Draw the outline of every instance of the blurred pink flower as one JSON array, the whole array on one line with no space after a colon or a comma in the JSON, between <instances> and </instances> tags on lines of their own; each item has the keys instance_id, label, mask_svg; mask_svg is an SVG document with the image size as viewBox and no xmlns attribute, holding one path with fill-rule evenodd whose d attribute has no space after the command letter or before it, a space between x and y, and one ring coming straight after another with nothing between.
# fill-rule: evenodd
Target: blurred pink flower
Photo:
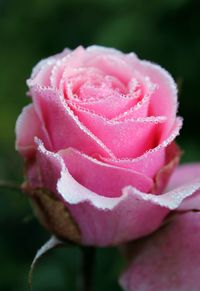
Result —
<instances>
[{"instance_id":1,"label":"blurred pink flower","mask_svg":"<svg viewBox=\"0 0 200 291\"><path fill-rule=\"evenodd\" d=\"M129 259L132 251L132 261L130 265L120 278L120 283L123 289L127 291L152 291L156 290L167 291L173 291L178 290L185 291L192 290L196 291L200 290L200 211L200 192L198 191L191 197L186 199L178 209L169 217L165 225L152 235L148 237L134 242L131 246L127 247ZM185 166L181 166L173 176L169 184L170 187L178 187L184 183L193 181L194 185L200 180L200 164L193 164Z\"/></svg>"}]
</instances>

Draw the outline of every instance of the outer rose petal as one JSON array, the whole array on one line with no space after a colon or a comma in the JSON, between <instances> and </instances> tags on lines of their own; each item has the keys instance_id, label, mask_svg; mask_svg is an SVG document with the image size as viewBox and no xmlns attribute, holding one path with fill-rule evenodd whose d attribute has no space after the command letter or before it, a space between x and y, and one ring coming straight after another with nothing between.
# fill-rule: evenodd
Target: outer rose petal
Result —
<instances>
[{"instance_id":1,"label":"outer rose petal","mask_svg":"<svg viewBox=\"0 0 200 291\"><path fill-rule=\"evenodd\" d=\"M34 141L34 137L36 136L40 138L44 141L45 141L45 145L49 147L49 142L47 134L44 133L44 128L41 127L40 121L35 111L33 104L27 105L29 106L24 107L22 112L19 116L16 123L16 148L23 156L27 158L31 158L34 153L36 149L36 147Z\"/></svg>"},{"instance_id":2,"label":"outer rose petal","mask_svg":"<svg viewBox=\"0 0 200 291\"><path fill-rule=\"evenodd\" d=\"M121 51L114 48L106 47L98 45L92 45L88 47L87 46L86 50L91 53L95 56L96 56L103 53L107 55L108 54L112 54L123 58L124 56L122 52Z\"/></svg>"},{"instance_id":3,"label":"outer rose petal","mask_svg":"<svg viewBox=\"0 0 200 291\"><path fill-rule=\"evenodd\" d=\"M120 283L124 290L129 291L153 291L157 290L164 291L177 291L175 290L187 291L191 290L196 291L200 290L200 226L200 212L192 212L179 215L175 215L173 221L169 224L165 226L153 235L143 240L141 240L133 244L133 258L132 263L128 269L122 276L120 279Z\"/></svg>"},{"instance_id":4,"label":"outer rose petal","mask_svg":"<svg viewBox=\"0 0 200 291\"><path fill-rule=\"evenodd\" d=\"M178 105L177 98L177 88L175 83L173 79L169 73L164 69L158 65L152 63L148 61L143 61L136 58L135 54L130 53L126 56L128 61L131 62L133 67L140 72L140 74L144 76L148 76L153 83L158 85L157 89L151 97L151 101L149 109L149 114L155 116L162 115L167 117L168 121L167 123L163 125L163 130L162 135L164 140L165 139L175 120Z\"/></svg>"},{"instance_id":5,"label":"outer rose petal","mask_svg":"<svg viewBox=\"0 0 200 291\"><path fill-rule=\"evenodd\" d=\"M42 60L33 68L31 76L31 80L32 78L33 80L40 71L44 67L47 65L47 66L51 64L55 64L57 60L61 59L68 55L71 51L70 49L66 48L62 51L62 52L49 57Z\"/></svg>"},{"instance_id":6,"label":"outer rose petal","mask_svg":"<svg viewBox=\"0 0 200 291\"><path fill-rule=\"evenodd\" d=\"M167 190L169 190L179 186L186 182L193 181L195 182L196 180L200 179L200 163L188 164L179 166L175 172L172 175L169 181L167 188ZM200 192L198 191L195 193L190 197L183 201L184 202L180 205L179 210L198 209L200 209Z\"/></svg>"},{"instance_id":7,"label":"outer rose petal","mask_svg":"<svg viewBox=\"0 0 200 291\"><path fill-rule=\"evenodd\" d=\"M200 163L192 163L190 164L180 165L172 175L167 186L167 190L170 190L176 187L178 187L182 185L184 180L184 183L191 182L192 180L199 179L200 177Z\"/></svg>"},{"instance_id":8,"label":"outer rose petal","mask_svg":"<svg viewBox=\"0 0 200 291\"><path fill-rule=\"evenodd\" d=\"M95 245L102 246L118 244L124 242L141 237L150 233L157 229L161 224L164 218L168 213L170 209L174 209L178 207L184 198L190 195L200 187L200 181L192 185L188 184L184 186L162 195L146 194L130 186L124 188L120 197L113 198L101 196L78 183L69 173L60 155L47 151L41 143L39 143L39 155L38 157L43 178L44 187L46 187L53 192L57 192L63 201L81 230L82 243L88 245Z\"/></svg>"}]
</instances>

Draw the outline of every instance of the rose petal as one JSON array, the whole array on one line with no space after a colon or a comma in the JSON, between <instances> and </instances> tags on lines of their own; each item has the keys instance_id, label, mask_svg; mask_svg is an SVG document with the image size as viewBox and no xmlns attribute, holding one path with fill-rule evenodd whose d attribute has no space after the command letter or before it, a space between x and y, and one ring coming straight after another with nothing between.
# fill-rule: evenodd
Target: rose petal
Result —
<instances>
[{"instance_id":1,"label":"rose petal","mask_svg":"<svg viewBox=\"0 0 200 291\"><path fill-rule=\"evenodd\" d=\"M111 197L117 197L121 195L121 189L127 185L131 185L142 191L148 192L152 189L153 183L151 179L143 175L128 169L121 168L114 166L106 164L83 154L76 150L71 148L58 152L61 157L62 157L69 172L78 183L102 196Z\"/></svg>"},{"instance_id":2,"label":"rose petal","mask_svg":"<svg viewBox=\"0 0 200 291\"><path fill-rule=\"evenodd\" d=\"M51 59L42 66L41 67L37 74L36 74L34 78L27 80L28 87L29 86L39 85L45 87L49 87L51 84L50 77L52 70L54 67L56 63L56 61L55 59Z\"/></svg>"},{"instance_id":3,"label":"rose petal","mask_svg":"<svg viewBox=\"0 0 200 291\"><path fill-rule=\"evenodd\" d=\"M120 51L114 48L106 47L98 45L90 45L92 46L88 46L86 49L89 53L95 55L95 56L103 53L104 54L111 54L116 55L123 58L123 53Z\"/></svg>"},{"instance_id":4,"label":"rose petal","mask_svg":"<svg viewBox=\"0 0 200 291\"><path fill-rule=\"evenodd\" d=\"M177 290L186 291L191 290L198 291L200 287L200 235L200 212L192 213L193 212L180 215L176 215L171 223L167 225L150 237L139 241L133 244L133 259L131 264L121 277L120 279L120 283L123 289L127 291L131 291L135 290L140 291L153 291L157 290L168 291L173 291Z\"/></svg>"},{"instance_id":5,"label":"rose petal","mask_svg":"<svg viewBox=\"0 0 200 291\"><path fill-rule=\"evenodd\" d=\"M57 238L58 237L53 236L44 244L43 244L37 252L31 264L28 276L29 289L32 290L32 279L34 270L36 265L43 255L57 247L65 245L65 243Z\"/></svg>"},{"instance_id":6,"label":"rose petal","mask_svg":"<svg viewBox=\"0 0 200 291\"><path fill-rule=\"evenodd\" d=\"M168 122L165 124L163 124L163 129L162 138L165 139L174 123L176 116L178 104L177 99L177 88L175 82L169 73L164 69L158 65L147 61L142 61L136 58L135 54L127 54L126 57L128 62L132 64L132 65L140 74L144 76L148 76L153 83L158 85L157 88L151 98L151 102L149 111L149 115L158 116L162 115L167 117Z\"/></svg>"},{"instance_id":7,"label":"rose petal","mask_svg":"<svg viewBox=\"0 0 200 291\"><path fill-rule=\"evenodd\" d=\"M101 53L95 54L92 58L91 54L87 62L86 61L85 66L91 67L95 67L99 69L105 73L107 75L115 76L118 79L123 83L126 84L130 81L133 76L133 69L128 62L125 62L124 57L120 57L120 53L119 55L114 54L111 52L112 53L107 53L103 54Z\"/></svg>"},{"instance_id":8,"label":"rose petal","mask_svg":"<svg viewBox=\"0 0 200 291\"><path fill-rule=\"evenodd\" d=\"M34 67L32 71L31 78L27 81L28 85L34 86L33 85L35 84L48 87L50 84L50 74L52 69L56 63L59 59L62 59L68 55L68 54L72 51L66 48L62 52L47 58L42 60Z\"/></svg>"},{"instance_id":9,"label":"rose petal","mask_svg":"<svg viewBox=\"0 0 200 291\"><path fill-rule=\"evenodd\" d=\"M182 126L182 120L181 118L177 118L173 128L168 138L156 147L146 152L142 155L136 158L132 159L114 159L110 158L98 157L98 158L107 163L121 167L132 169L137 172L140 172L149 177L153 178L158 171L160 169L165 165L166 153L166 149L179 133L180 129Z\"/></svg>"},{"instance_id":10,"label":"rose petal","mask_svg":"<svg viewBox=\"0 0 200 291\"><path fill-rule=\"evenodd\" d=\"M63 80L63 76L67 77L69 75L75 70L73 69L78 69L78 68L83 66L84 61L86 57L85 54L85 49L81 46L79 46L73 51L69 54L64 57L65 58L59 59L57 60L56 64L53 69L51 73L50 80L51 78L51 86L58 89L60 86L61 81Z\"/></svg>"},{"instance_id":11,"label":"rose petal","mask_svg":"<svg viewBox=\"0 0 200 291\"><path fill-rule=\"evenodd\" d=\"M159 137L157 134L161 123L166 121L164 116L156 117L150 117L126 120L124 121L110 121L106 119L101 116L83 109L77 106L73 106L73 108L80 120L94 135L98 136L101 141L109 148L111 149L115 156L119 158L123 157L132 158L142 155L146 151L150 149L155 147ZM132 137L134 132L134 138Z\"/></svg>"},{"instance_id":12,"label":"rose petal","mask_svg":"<svg viewBox=\"0 0 200 291\"><path fill-rule=\"evenodd\" d=\"M44 88L33 86L31 89L31 93L33 98L34 104L38 114L43 121L44 126L45 125L50 137L53 147L55 151L69 147L73 147L86 153L90 155L101 152L103 156L114 156L110 150L93 134L83 125L66 104L63 98L56 90L52 89Z\"/></svg>"},{"instance_id":13,"label":"rose petal","mask_svg":"<svg viewBox=\"0 0 200 291\"><path fill-rule=\"evenodd\" d=\"M172 175L170 179L167 187L167 191L171 191L170 190L183 184L183 182L186 183L193 181L194 182L200 179L200 164L198 163L194 163L192 164L180 165ZM200 209L200 191L198 191L195 193L190 197L184 200L182 204L180 205L179 210L182 211L193 209Z\"/></svg>"},{"instance_id":14,"label":"rose petal","mask_svg":"<svg viewBox=\"0 0 200 291\"><path fill-rule=\"evenodd\" d=\"M43 127L41 126L40 121L35 111L33 104L24 107L16 122L16 150L20 152L23 156L27 158L31 158L35 152L36 148L34 141L34 137L36 136L42 139L47 147L51 148L49 139Z\"/></svg>"},{"instance_id":15,"label":"rose petal","mask_svg":"<svg viewBox=\"0 0 200 291\"><path fill-rule=\"evenodd\" d=\"M181 151L177 144L174 142L172 142L166 149L166 153L165 164L164 166L160 168L154 179L155 181L153 192L154 193L158 194L162 193L166 186L167 185L172 173L173 173L179 162L180 161ZM176 187L172 188L173 189Z\"/></svg>"},{"instance_id":16,"label":"rose petal","mask_svg":"<svg viewBox=\"0 0 200 291\"><path fill-rule=\"evenodd\" d=\"M106 98L99 99L94 101L86 102L81 102L78 100L72 100L74 101L69 100L68 103L76 106L80 106L84 109L95 112L95 113L100 114L105 117L109 119L113 118L117 116L122 112L126 111L135 104L135 99L134 97L130 98L127 98L118 93L107 96Z\"/></svg>"},{"instance_id":17,"label":"rose petal","mask_svg":"<svg viewBox=\"0 0 200 291\"><path fill-rule=\"evenodd\" d=\"M120 114L111 120L114 121L123 121L127 119L138 118L140 118L148 116L148 108L149 106L151 93L150 92L142 98L141 101L137 102L134 106L131 106L129 110L125 110L124 108L124 112Z\"/></svg>"},{"instance_id":18,"label":"rose petal","mask_svg":"<svg viewBox=\"0 0 200 291\"><path fill-rule=\"evenodd\" d=\"M193 184L188 184L162 195L149 194L141 192L134 187L128 186L122 189L122 196L114 198L101 196L80 184L71 176L66 167L63 160L60 155L47 151L39 141L39 152L38 159L40 164L40 168L42 173L44 186L56 194L56 188L57 192L64 203L79 226L82 236L82 243L89 245L96 245L103 246L120 243L141 237L150 233L160 226L164 218L168 213L170 209L175 209L179 206L183 199L189 196L197 190L200 186L200 181Z\"/></svg>"},{"instance_id":19,"label":"rose petal","mask_svg":"<svg viewBox=\"0 0 200 291\"><path fill-rule=\"evenodd\" d=\"M57 183L58 193L60 198L66 206L80 229L83 244L105 246L120 243L143 235L150 232L159 227L162 222L164 216L168 213L167 209L160 207L148 202L144 201L136 196L124 194L123 197L115 198L103 197L79 184L69 173L65 167L64 162L60 155L48 152L40 142L39 147L38 160L39 162L43 180L43 185L56 194L56 181ZM146 219L149 214L151 216L151 220Z\"/></svg>"}]
</instances>

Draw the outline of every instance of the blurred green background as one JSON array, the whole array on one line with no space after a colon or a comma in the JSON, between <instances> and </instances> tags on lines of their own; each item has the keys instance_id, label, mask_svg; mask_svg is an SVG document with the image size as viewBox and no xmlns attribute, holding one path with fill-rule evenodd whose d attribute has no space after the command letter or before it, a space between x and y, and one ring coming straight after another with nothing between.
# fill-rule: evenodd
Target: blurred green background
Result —
<instances>
[{"instance_id":1,"label":"blurred green background","mask_svg":"<svg viewBox=\"0 0 200 291\"><path fill-rule=\"evenodd\" d=\"M178 0L154 0L150 1L106 0L93 1L69 0L0 0L0 164L0 180L10 180L20 184L22 180L22 163L14 149L14 129L16 119L20 112L22 107L31 101L24 95L27 89L25 81L29 76L32 68L40 59L61 51L65 47L74 48L80 44L87 46L93 44L115 47L126 52L134 51L142 58L151 60L160 64L172 73L180 88L179 98L180 102L179 114L183 116L185 120L181 136L178 140L185 152L183 158L184 162L200 160L199 118L200 114L199 78L200 58L200 1ZM37 249L50 237L39 225L32 215L27 199L21 194L14 191L0 190L1 199L0 208L0 291L21 291L28 290L27 281L27 275L31 261ZM67 249L55 250L42 259L38 265L34 274L33 290L44 291L50 291L75 290L76 277L80 268L80 251L74 247ZM119 290L116 279L121 267L121 259L117 255L117 251L112 249L100 249L97 253L97 266L95 272L95 290Z\"/></svg>"}]
</instances>

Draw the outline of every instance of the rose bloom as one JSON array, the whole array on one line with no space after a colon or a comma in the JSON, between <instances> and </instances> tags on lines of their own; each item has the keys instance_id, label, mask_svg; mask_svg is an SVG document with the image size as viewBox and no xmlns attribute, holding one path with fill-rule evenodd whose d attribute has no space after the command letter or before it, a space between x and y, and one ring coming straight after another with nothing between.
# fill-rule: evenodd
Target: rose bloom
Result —
<instances>
[{"instance_id":1,"label":"rose bloom","mask_svg":"<svg viewBox=\"0 0 200 291\"><path fill-rule=\"evenodd\" d=\"M30 78L27 82L32 103L24 108L17 121L16 128L16 148L24 158L26 181L23 187L31 199L36 214L43 225L52 233L61 239L73 241L80 244L101 246L114 245L132 240L147 235L159 227L168 213L179 206L184 199L196 191L200 184L189 181L181 184L174 182L167 184L171 174L179 162L180 150L174 141L182 125L182 119L176 116L177 110L177 90L176 85L170 74L159 66L146 61L139 60L135 53L125 54L114 49L92 46L87 48L79 47L72 51L66 49L61 53L43 60L36 65ZM177 181L182 178L177 174Z\"/></svg>"}]
</instances>

